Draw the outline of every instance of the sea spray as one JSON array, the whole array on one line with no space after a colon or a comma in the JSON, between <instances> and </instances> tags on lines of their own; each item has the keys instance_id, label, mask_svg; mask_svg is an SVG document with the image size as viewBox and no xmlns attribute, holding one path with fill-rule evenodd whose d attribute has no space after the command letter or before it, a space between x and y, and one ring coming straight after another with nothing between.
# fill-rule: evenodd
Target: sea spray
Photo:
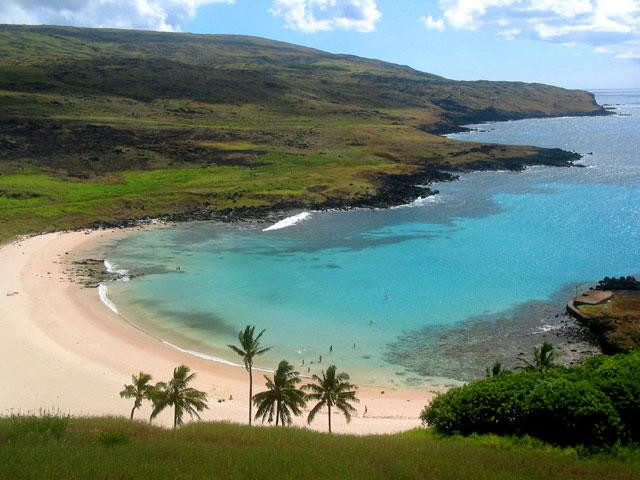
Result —
<instances>
[{"instance_id":1,"label":"sea spray","mask_svg":"<svg viewBox=\"0 0 640 480\"><path fill-rule=\"evenodd\" d=\"M311 212L304 212L288 217L262 230L265 232L270 231L277 230L289 227L294 225L306 219L311 216Z\"/></svg>"},{"instance_id":2,"label":"sea spray","mask_svg":"<svg viewBox=\"0 0 640 480\"><path fill-rule=\"evenodd\" d=\"M117 275L117 281L129 281L130 279L129 275L129 271L125 269L118 269L116 265L112 264L110 261L105 259L104 264L105 270L109 273Z\"/></svg>"},{"instance_id":3,"label":"sea spray","mask_svg":"<svg viewBox=\"0 0 640 480\"><path fill-rule=\"evenodd\" d=\"M418 197L413 201L409 203L395 206L389 209L410 208L423 207L431 205L439 204L443 201L443 197L440 195L432 195L425 197Z\"/></svg>"}]
</instances>

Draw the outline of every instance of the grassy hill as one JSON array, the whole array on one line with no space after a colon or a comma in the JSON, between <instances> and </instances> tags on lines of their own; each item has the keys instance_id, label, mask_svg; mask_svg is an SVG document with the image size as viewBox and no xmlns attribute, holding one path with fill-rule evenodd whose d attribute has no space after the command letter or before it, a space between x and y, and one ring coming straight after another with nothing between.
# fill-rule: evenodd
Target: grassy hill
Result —
<instances>
[{"instance_id":1,"label":"grassy hill","mask_svg":"<svg viewBox=\"0 0 640 480\"><path fill-rule=\"evenodd\" d=\"M46 417L40 418L0 418L0 477L16 479L27 478L156 479L201 478L230 479L242 478L281 479L406 479L423 478L464 480L469 479L574 479L613 480L634 479L640 477L640 457L637 451L628 450L616 459L610 454L583 458L571 449L556 449L528 439L514 440L492 436L463 438L457 437L441 438L423 429L395 435L367 436L336 436L292 428L255 428L223 423L207 423L191 424L176 431L172 431L122 419L106 418L71 419Z\"/></svg>"},{"instance_id":2,"label":"grassy hill","mask_svg":"<svg viewBox=\"0 0 640 480\"><path fill-rule=\"evenodd\" d=\"M253 37L5 25L0 27L0 240L22 233L90 225L95 222L118 222L125 219L171 215L183 218L205 218L213 216L256 216L276 209L354 205L381 206L403 202L423 193L415 184L445 178L442 169L517 168L530 164L566 165L577 157L555 150L462 143L435 135L469 122L564 115L592 115L605 113L589 93L541 85L506 82L458 82L390 63L327 52Z\"/></svg>"}]
</instances>

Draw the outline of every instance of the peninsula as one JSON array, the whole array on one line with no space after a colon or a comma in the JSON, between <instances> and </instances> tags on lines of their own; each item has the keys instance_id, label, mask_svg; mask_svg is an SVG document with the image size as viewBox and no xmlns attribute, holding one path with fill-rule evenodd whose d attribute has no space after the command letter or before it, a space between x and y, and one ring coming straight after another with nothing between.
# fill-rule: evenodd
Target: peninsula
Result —
<instances>
[{"instance_id":1,"label":"peninsula","mask_svg":"<svg viewBox=\"0 0 640 480\"><path fill-rule=\"evenodd\" d=\"M631 276L617 278L606 277L598 283L596 287L572 299L567 305L567 312L592 331L603 351L610 354L629 351L640 347L640 282Z\"/></svg>"}]
</instances>

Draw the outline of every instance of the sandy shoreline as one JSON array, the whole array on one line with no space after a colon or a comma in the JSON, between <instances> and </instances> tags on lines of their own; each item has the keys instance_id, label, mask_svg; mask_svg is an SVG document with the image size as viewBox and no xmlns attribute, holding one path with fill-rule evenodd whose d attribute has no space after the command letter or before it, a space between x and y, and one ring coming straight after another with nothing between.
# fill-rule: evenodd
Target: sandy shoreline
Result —
<instances>
[{"instance_id":1,"label":"sandy shoreline","mask_svg":"<svg viewBox=\"0 0 640 480\"><path fill-rule=\"evenodd\" d=\"M120 231L61 232L36 236L0 247L0 323L4 330L0 338L3 360L0 364L3 387L0 391L0 413L54 411L76 415L128 415L131 405L129 401L120 399L118 393L131 374L141 370L152 374L156 380L168 379L174 366L185 363L197 373L195 386L209 394L209 410L203 414L203 419L246 423L248 414L247 374L243 369L209 361L181 352L162 343L127 323L99 300L97 289L85 288L69 280L64 272L76 252L86 249L93 243ZM340 416L333 420L334 431L360 434L397 432L420 426L418 413L433 394L429 392L385 389L384 395L378 389L362 388L359 392L358 414L348 426ZM317 417L311 428L326 430L326 418L324 414ZM168 412L159 418L159 422L168 425L172 418ZM261 387L263 383L261 374L254 374L254 383ZM146 404L138 418L147 418L150 411ZM300 417L295 424L302 426L307 422ZM365 405L369 411L366 417L362 415Z\"/></svg>"}]
</instances>

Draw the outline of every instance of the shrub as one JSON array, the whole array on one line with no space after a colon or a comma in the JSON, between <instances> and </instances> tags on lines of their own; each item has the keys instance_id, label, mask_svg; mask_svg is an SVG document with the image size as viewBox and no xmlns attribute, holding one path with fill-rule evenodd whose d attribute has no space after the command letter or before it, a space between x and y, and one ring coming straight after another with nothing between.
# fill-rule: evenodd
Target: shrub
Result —
<instances>
[{"instance_id":1,"label":"shrub","mask_svg":"<svg viewBox=\"0 0 640 480\"><path fill-rule=\"evenodd\" d=\"M636 280L633 276L622 276L618 278L604 277L604 280L600 280L595 288L598 290L640 290L640 282Z\"/></svg>"},{"instance_id":2,"label":"shrub","mask_svg":"<svg viewBox=\"0 0 640 480\"><path fill-rule=\"evenodd\" d=\"M466 435L475 433L522 434L525 412L525 399L536 383L536 374L516 374L514 375L501 375L474 382L464 386L452 389L446 393L437 396L432 403L423 410L421 417L423 423L436 427L437 431L444 433Z\"/></svg>"},{"instance_id":3,"label":"shrub","mask_svg":"<svg viewBox=\"0 0 640 480\"><path fill-rule=\"evenodd\" d=\"M561 377L551 377L540 380L526 399L526 422L524 429L528 434L554 444L565 445L611 445L622 436L622 431L620 418L610 399L594 385L586 381L574 381Z\"/></svg>"},{"instance_id":4,"label":"shrub","mask_svg":"<svg viewBox=\"0 0 640 480\"><path fill-rule=\"evenodd\" d=\"M630 439L636 442L640 441L640 349L626 354L620 354L612 356L603 355L589 359L583 366L576 369L579 376L589 381L605 394L609 399L618 413Z\"/></svg>"},{"instance_id":5,"label":"shrub","mask_svg":"<svg viewBox=\"0 0 640 480\"><path fill-rule=\"evenodd\" d=\"M430 405L426 406L421 415L423 423L434 427L439 433L463 435L493 433L503 435L531 435L551 443L563 445L610 445L618 441L640 441L640 350L625 354L593 357L582 366L567 368L556 367L543 372L531 371L508 375L500 375L470 383L437 396Z\"/></svg>"}]
</instances>

